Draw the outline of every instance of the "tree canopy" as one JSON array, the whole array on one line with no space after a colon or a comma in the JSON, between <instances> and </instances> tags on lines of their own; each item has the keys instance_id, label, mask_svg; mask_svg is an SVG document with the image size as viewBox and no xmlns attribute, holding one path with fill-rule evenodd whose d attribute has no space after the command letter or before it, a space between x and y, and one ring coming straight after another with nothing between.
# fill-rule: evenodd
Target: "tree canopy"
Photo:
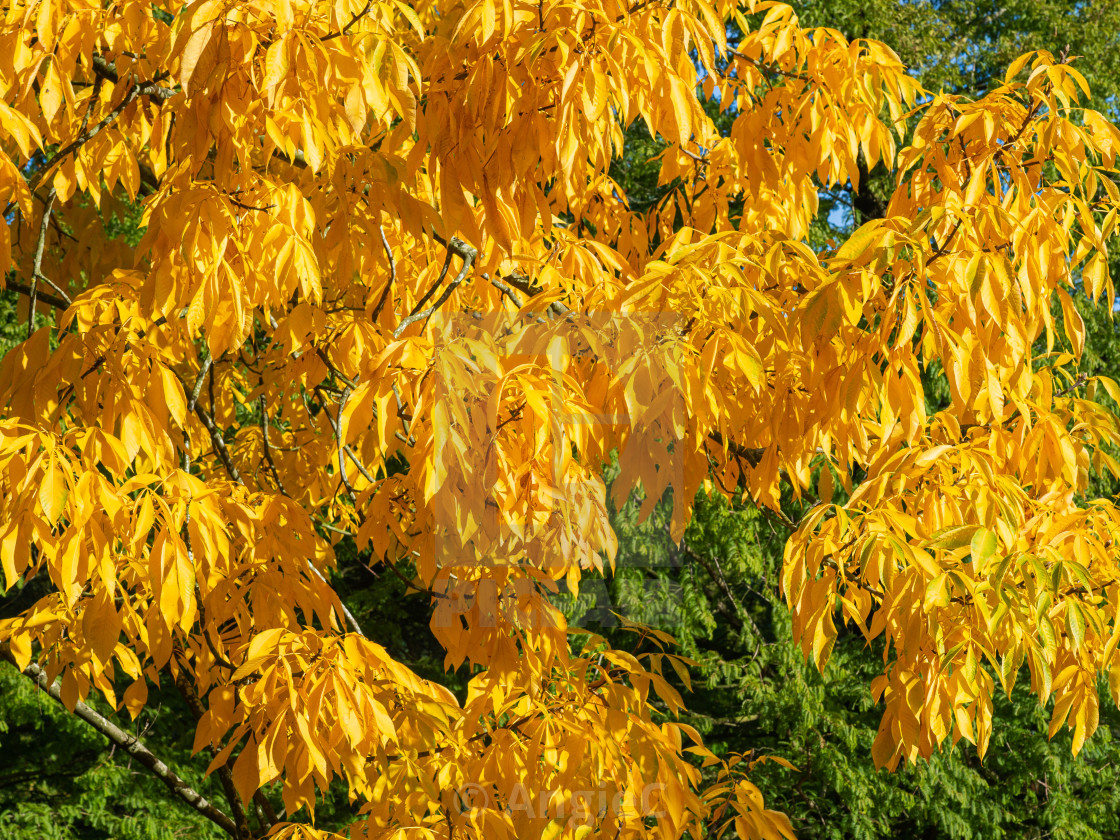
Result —
<instances>
[{"instance_id":1,"label":"tree canopy","mask_svg":"<svg viewBox=\"0 0 1120 840\"><path fill-rule=\"evenodd\" d=\"M638 626L632 650L569 626L551 594L613 564L618 542L609 514L640 488L643 518L669 493L668 537L679 544L699 500L752 500L791 526L780 574L797 641L816 666L828 662L842 622L886 646L870 688L883 713L871 756L889 769L963 738L988 751L997 689L1010 694L1024 665L1039 700L1053 699L1051 734L1068 723L1075 753L1098 726L1098 674L1120 691L1120 594L1113 548L1120 517L1112 500L1091 498L1091 476L1118 475L1113 380L1079 371L1086 330L1072 295L1114 301L1106 244L1116 230L1118 129L1087 103L1090 85L1065 55L1028 52L975 94L926 92L884 43L805 27L784 4L281 2L89 5L65 0L11 4L0 27L1 266L27 302L27 335L0 363L0 554L6 586L27 591L30 603L0 623L5 654L43 689L162 780L180 800L230 835L323 836L311 823L319 794L340 777L359 811L350 836L676 837L734 830L741 838L792 835L747 776L752 759L716 757L678 713L688 664L658 631ZM343 605L328 581L339 545L355 544L431 603L430 629L449 667L470 678L459 693L390 654ZM224 802L211 801L148 747L89 704L91 692L136 718L158 687L176 691L198 722L193 746L220 781ZM892 178L881 214L841 241L814 241L822 191L858 187L879 166ZM663 142L655 203L632 203L611 170L635 121ZM143 235L122 237L121 217L139 201Z\"/></svg>"}]
</instances>

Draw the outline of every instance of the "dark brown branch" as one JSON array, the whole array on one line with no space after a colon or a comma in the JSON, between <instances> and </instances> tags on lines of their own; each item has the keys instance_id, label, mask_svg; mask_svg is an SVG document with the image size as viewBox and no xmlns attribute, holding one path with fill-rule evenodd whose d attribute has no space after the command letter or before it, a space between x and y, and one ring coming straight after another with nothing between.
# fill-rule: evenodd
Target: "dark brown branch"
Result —
<instances>
[{"instance_id":1,"label":"dark brown branch","mask_svg":"<svg viewBox=\"0 0 1120 840\"><path fill-rule=\"evenodd\" d=\"M262 423L264 456L274 480L281 494L288 495L279 475L276 465L273 458L269 438L269 421L266 400L263 392L259 398L259 402L262 415Z\"/></svg>"},{"instance_id":2,"label":"dark brown branch","mask_svg":"<svg viewBox=\"0 0 1120 840\"><path fill-rule=\"evenodd\" d=\"M1063 398L1087 382L1090 376L1087 373L1082 372L1065 388L1055 393L1053 397L1055 399Z\"/></svg>"},{"instance_id":3,"label":"dark brown branch","mask_svg":"<svg viewBox=\"0 0 1120 840\"><path fill-rule=\"evenodd\" d=\"M196 404L195 413L206 427L211 437L215 450L232 480L240 485L244 483L236 466L232 461L222 434L207 411L200 405Z\"/></svg>"},{"instance_id":4,"label":"dark brown branch","mask_svg":"<svg viewBox=\"0 0 1120 840\"><path fill-rule=\"evenodd\" d=\"M65 310L69 304L65 301L55 295L41 291L37 291L37 300L60 310ZM31 294L31 287L18 281L12 280L6 282L5 288L23 295L28 296Z\"/></svg>"},{"instance_id":5,"label":"dark brown branch","mask_svg":"<svg viewBox=\"0 0 1120 840\"><path fill-rule=\"evenodd\" d=\"M756 635L761 639L762 635L758 627L746 612L739 601L732 592L717 564L715 568L698 552L693 549L686 543L682 542L681 547L687 556L703 567L709 576L732 606L733 612L730 616L740 631L745 629L746 621L749 621Z\"/></svg>"},{"instance_id":6,"label":"dark brown branch","mask_svg":"<svg viewBox=\"0 0 1120 840\"><path fill-rule=\"evenodd\" d=\"M346 622L349 626L351 631L356 635L365 638L365 634L356 618L339 597L338 603ZM323 573L312 563L308 560L308 566L317 577L326 585L330 588L330 585Z\"/></svg>"},{"instance_id":7,"label":"dark brown branch","mask_svg":"<svg viewBox=\"0 0 1120 840\"><path fill-rule=\"evenodd\" d=\"M387 257L389 268L389 277L383 292L371 315L371 320L376 321L382 310L390 294L396 278L396 272L394 255L385 234L383 227L379 225L378 228L380 233L381 241Z\"/></svg>"},{"instance_id":8,"label":"dark brown branch","mask_svg":"<svg viewBox=\"0 0 1120 840\"><path fill-rule=\"evenodd\" d=\"M155 755L136 737L124 731L83 702L77 702L73 710L73 714L94 728L138 763L145 767L165 784L174 796L194 809L219 827L236 840L240 840L236 825L229 815L220 810L193 789L169 767ZM59 684L49 682L45 673L37 664L31 663L22 672L54 700L63 705ZM5 645L2 650L4 657L15 664L9 648Z\"/></svg>"},{"instance_id":9,"label":"dark brown branch","mask_svg":"<svg viewBox=\"0 0 1120 840\"><path fill-rule=\"evenodd\" d=\"M44 208L33 259L32 279L30 287L27 334L28 340L33 333L38 289L37 287L38 281L42 276L42 261L45 248L45 243L56 194L56 189L52 186L45 201Z\"/></svg>"},{"instance_id":10,"label":"dark brown branch","mask_svg":"<svg viewBox=\"0 0 1120 840\"><path fill-rule=\"evenodd\" d=\"M258 809L258 818L263 820L268 832L277 824L279 820L275 811L271 803L261 790L256 790L253 795L253 800Z\"/></svg>"},{"instance_id":11,"label":"dark brown branch","mask_svg":"<svg viewBox=\"0 0 1120 840\"><path fill-rule=\"evenodd\" d=\"M338 447L338 456L341 480L347 490L352 501L356 502L356 493L346 477L344 455L346 447L342 442L340 425L342 412L351 389L347 387L344 391L338 410L338 423L331 415L329 411L324 408L323 414L325 414L330 425ZM365 635L356 618L339 598L339 604L347 623L355 634L364 637ZM310 568L321 580L329 586L325 576L309 561ZM359 518L364 520L362 512L357 510ZM316 386L316 390L320 390L320 386Z\"/></svg>"},{"instance_id":12,"label":"dark brown branch","mask_svg":"<svg viewBox=\"0 0 1120 840\"><path fill-rule=\"evenodd\" d=\"M927 266L945 254L948 247L959 230L963 222L963 217L958 219L955 225L942 243L931 256L926 264Z\"/></svg>"},{"instance_id":13,"label":"dark brown branch","mask_svg":"<svg viewBox=\"0 0 1120 840\"><path fill-rule=\"evenodd\" d=\"M452 249L448 248L443 265L440 272L435 281L425 294L418 301L410 314L414 314L420 310L423 306L439 288L442 284L450 266L451 260L454 254Z\"/></svg>"},{"instance_id":14,"label":"dark brown branch","mask_svg":"<svg viewBox=\"0 0 1120 840\"><path fill-rule=\"evenodd\" d=\"M340 31L329 34L319 40L323 43L348 34L354 25L365 16L367 15L372 5L372 0L368 0L364 8L352 17L352 18Z\"/></svg>"},{"instance_id":15,"label":"dark brown branch","mask_svg":"<svg viewBox=\"0 0 1120 840\"><path fill-rule=\"evenodd\" d=\"M348 388L353 389L356 387L356 383L338 369L330 359L326 351L321 347L315 347L316 353L328 369L331 374L343 382Z\"/></svg>"},{"instance_id":16,"label":"dark brown branch","mask_svg":"<svg viewBox=\"0 0 1120 840\"><path fill-rule=\"evenodd\" d=\"M203 368L193 388L188 391L189 397L188 405L202 422L209 434L215 451L230 477L235 483L245 484L230 455L222 434L209 413L198 401L198 395L201 390L200 386L208 369L211 374L212 383L212 360L208 351L203 363ZM185 389L188 385L176 371L177 376Z\"/></svg>"},{"instance_id":17,"label":"dark brown branch","mask_svg":"<svg viewBox=\"0 0 1120 840\"><path fill-rule=\"evenodd\" d=\"M709 439L718 445L724 447L732 454L746 461L753 467L757 467L766 453L766 448L758 448L752 449L744 447L732 441L725 442L725 440L719 431L713 431L708 434Z\"/></svg>"}]
</instances>

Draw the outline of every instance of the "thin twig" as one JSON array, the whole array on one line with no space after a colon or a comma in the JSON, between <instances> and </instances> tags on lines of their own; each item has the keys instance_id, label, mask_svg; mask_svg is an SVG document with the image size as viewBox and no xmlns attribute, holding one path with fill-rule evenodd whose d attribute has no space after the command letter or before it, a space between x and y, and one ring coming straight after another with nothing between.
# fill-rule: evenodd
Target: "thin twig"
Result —
<instances>
[{"instance_id":1,"label":"thin twig","mask_svg":"<svg viewBox=\"0 0 1120 840\"><path fill-rule=\"evenodd\" d=\"M414 314L420 310L423 306L440 287L448 271L452 257L454 253L451 248L448 248L443 266L436 280L424 295L422 296L413 309L410 315Z\"/></svg>"},{"instance_id":2,"label":"thin twig","mask_svg":"<svg viewBox=\"0 0 1120 840\"><path fill-rule=\"evenodd\" d=\"M390 294L396 278L396 271L394 255L383 228L380 224L378 227L383 247L386 254L389 266L389 276L384 290L372 313L371 320L376 321L382 310Z\"/></svg>"},{"instance_id":3,"label":"thin twig","mask_svg":"<svg viewBox=\"0 0 1120 840\"><path fill-rule=\"evenodd\" d=\"M1052 399L1058 399L1066 396L1088 381L1090 375L1082 372L1065 388L1055 393Z\"/></svg>"},{"instance_id":4,"label":"thin twig","mask_svg":"<svg viewBox=\"0 0 1120 840\"><path fill-rule=\"evenodd\" d=\"M41 274L37 278L47 283L58 295L62 299L66 301L68 307L72 303L72 300L67 292L61 288L48 277ZM37 297L41 299L43 298L43 294L41 291L37 293Z\"/></svg>"},{"instance_id":5,"label":"thin twig","mask_svg":"<svg viewBox=\"0 0 1120 840\"><path fill-rule=\"evenodd\" d=\"M531 298L542 292L543 288L533 285L528 277L518 272L514 272L498 279L497 283L502 283L514 289ZM477 259L477 250L457 237L451 237L448 241L433 231L433 238L448 249L450 254L454 254L462 259L473 261ZM569 308L559 301L553 301L545 312L558 316L569 313ZM495 280L488 278L492 284L498 285Z\"/></svg>"},{"instance_id":6,"label":"thin twig","mask_svg":"<svg viewBox=\"0 0 1120 840\"><path fill-rule=\"evenodd\" d=\"M801 74L784 70L776 66L765 64L743 53L736 51L732 51L730 55L740 58L752 65L757 69L765 73L772 73L789 78L807 82L813 81L808 76Z\"/></svg>"},{"instance_id":7,"label":"thin twig","mask_svg":"<svg viewBox=\"0 0 1120 840\"><path fill-rule=\"evenodd\" d=\"M958 219L955 225L942 243L931 256L926 263L927 266L945 254L946 250L961 227L963 222L963 217Z\"/></svg>"},{"instance_id":8,"label":"thin twig","mask_svg":"<svg viewBox=\"0 0 1120 840\"><path fill-rule=\"evenodd\" d=\"M418 321L427 319L444 304L458 286L462 283L472 266L473 257L464 260L463 264L458 274L450 283L436 302L427 309L415 312L403 320L394 331L393 335L394 339L398 338L410 325Z\"/></svg>"},{"instance_id":9,"label":"thin twig","mask_svg":"<svg viewBox=\"0 0 1120 840\"><path fill-rule=\"evenodd\" d=\"M30 339L34 331L34 325L37 297L37 283L42 274L42 261L45 247L45 243L56 194L56 189L52 186L49 191L46 199L35 249L33 260L32 274L27 332L27 338Z\"/></svg>"},{"instance_id":10,"label":"thin twig","mask_svg":"<svg viewBox=\"0 0 1120 840\"><path fill-rule=\"evenodd\" d=\"M365 6L361 11L354 15L350 21L338 32L329 34L320 39L320 44L348 34L353 26L362 18L367 14L372 6L372 0L368 0Z\"/></svg>"},{"instance_id":11,"label":"thin twig","mask_svg":"<svg viewBox=\"0 0 1120 840\"><path fill-rule=\"evenodd\" d=\"M211 375L210 380L212 384L213 378L212 373L213 369L211 356L207 351L203 369L190 393L191 397L188 406L193 406L193 410L197 417L202 421L210 436L215 451L230 477L235 483L244 485L244 481L232 460L222 434L210 414L198 401L200 386L208 369ZM176 371L176 375L186 389L186 383Z\"/></svg>"},{"instance_id":12,"label":"thin twig","mask_svg":"<svg viewBox=\"0 0 1120 840\"><path fill-rule=\"evenodd\" d=\"M710 577L730 603L734 611L731 616L734 622L738 624L740 631L744 630L748 621L760 642L763 637L761 631L752 618L732 592L716 559L715 568L699 553L686 543L682 542L681 547L687 555L704 568Z\"/></svg>"},{"instance_id":13,"label":"thin twig","mask_svg":"<svg viewBox=\"0 0 1120 840\"><path fill-rule=\"evenodd\" d=\"M356 388L356 383L340 371L333 363L324 349L317 346L315 349L316 353L328 369L331 374L342 381L348 387L352 389Z\"/></svg>"},{"instance_id":14,"label":"thin twig","mask_svg":"<svg viewBox=\"0 0 1120 840\"><path fill-rule=\"evenodd\" d=\"M282 482L273 458L269 438L269 420L266 401L263 392L259 397L259 402L262 414L262 423L264 456L278 489L282 495L288 496L288 494Z\"/></svg>"},{"instance_id":15,"label":"thin twig","mask_svg":"<svg viewBox=\"0 0 1120 840\"><path fill-rule=\"evenodd\" d=\"M365 479L372 484L376 483L376 479L372 476L366 468L357 457L352 448L347 443L344 447L345 453L349 456L352 462Z\"/></svg>"}]
</instances>

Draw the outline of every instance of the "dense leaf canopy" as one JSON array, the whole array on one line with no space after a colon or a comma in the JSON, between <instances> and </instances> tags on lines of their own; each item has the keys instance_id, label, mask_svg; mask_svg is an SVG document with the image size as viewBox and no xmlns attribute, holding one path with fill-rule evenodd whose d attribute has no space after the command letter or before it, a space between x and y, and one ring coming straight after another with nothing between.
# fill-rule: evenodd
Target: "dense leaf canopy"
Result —
<instances>
[{"instance_id":1,"label":"dense leaf canopy","mask_svg":"<svg viewBox=\"0 0 1120 840\"><path fill-rule=\"evenodd\" d=\"M0 552L6 587L39 587L34 602L0 624L6 655L46 690L163 779L184 802L232 835L317 836L300 818L339 777L360 809L351 836L675 837L733 828L742 837L789 835L789 819L767 809L738 757L716 758L678 713L686 664L649 628L632 652L570 627L550 595L612 565L618 544L609 512L640 488L645 517L670 490L669 540L684 538L696 499L752 500L782 519L783 496L802 503L779 572L801 650L823 667L845 622L887 648L870 686L883 714L871 756L889 769L963 738L988 751L997 687L1010 694L1024 664L1033 694L1054 701L1051 734L1069 723L1076 753L1099 724L1098 674L1120 689L1120 590L1113 550L1120 514L1110 499L1089 499L1090 476L1115 472L1116 417L1095 397L1120 394L1112 379L1077 372L1087 333L1072 294L1114 300L1107 250L1120 200L1114 174L1120 131L1087 103L1089 83L1063 56L1026 52L973 96L926 92L885 44L801 25L790 7L769 3L520 3L280 2L92 5L65 0L11 4L0 27L0 192L10 224L0 227L0 261L28 302L28 335L0 364ZM339 544L355 545L432 602L430 628L449 667L470 673L464 693L423 676L365 633L327 581ZM228 802L216 806L86 702L92 693L137 717L158 685L175 689L197 720L194 750L206 751ZM880 213L841 242L816 242L822 192L859 186L878 167L892 179ZM636 122L663 143L655 202L632 202L612 171ZM118 237L126 199L142 205L142 237ZM947 387L942 406L926 400L934 379ZM276 781L283 813L259 790Z\"/></svg>"}]
</instances>

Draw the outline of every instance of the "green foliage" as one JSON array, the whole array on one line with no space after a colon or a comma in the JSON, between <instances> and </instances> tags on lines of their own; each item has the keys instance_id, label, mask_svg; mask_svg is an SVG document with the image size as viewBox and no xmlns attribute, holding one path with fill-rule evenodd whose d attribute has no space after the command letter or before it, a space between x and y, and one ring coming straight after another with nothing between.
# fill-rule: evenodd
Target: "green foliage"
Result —
<instances>
[{"instance_id":1,"label":"green foliage","mask_svg":"<svg viewBox=\"0 0 1120 840\"><path fill-rule=\"evenodd\" d=\"M103 837L124 840L177 840L181 838L215 838L224 836L213 824L166 795L166 788L144 768L109 748L107 741L84 722L69 713L8 666L0 670L0 835L7 840L90 840ZM118 724L139 735L161 757L177 768L187 768L194 728L183 725L190 713L177 697L163 696L130 725L123 720ZM216 779L195 778L184 770L188 782L208 798L222 797Z\"/></svg>"},{"instance_id":2,"label":"green foliage","mask_svg":"<svg viewBox=\"0 0 1120 840\"><path fill-rule=\"evenodd\" d=\"M621 545L617 570L604 581L598 610L589 609L594 582L583 585L580 598L565 601L570 615L624 645L627 637L602 605L605 600L627 620L658 626L675 634L685 654L697 660L691 693L685 692L688 718L718 755L755 749L755 755L775 754L793 762L797 770L762 762L752 776L766 793L768 805L789 813L801 838L844 840L902 837L977 840L992 838L1110 838L1120 834L1120 746L1114 740L1120 717L1101 684L1101 727L1079 757L1073 759L1068 729L1047 740L1048 709L1040 708L1021 680L1010 698L996 697L996 732L984 762L965 741L893 774L875 769L870 756L880 714L868 686L881 667L882 641L869 645L855 628L843 629L824 674L806 661L791 635L791 618L778 590L783 530L753 506L730 507L701 493L682 547L673 547L666 528L672 505L664 500L644 523L637 520L641 499L632 499L613 517ZM791 499L788 513L799 515Z\"/></svg>"},{"instance_id":3,"label":"green foliage","mask_svg":"<svg viewBox=\"0 0 1120 840\"><path fill-rule=\"evenodd\" d=\"M1115 113L1120 104L1116 97L1120 70L1120 4L1098 0L1074 2L1067 0L1003 0L997 3L980 0L919 0L910 3L891 0L808 0L794 4L803 25L834 27L850 38L874 38L890 45L932 93L969 91L977 96L999 84L1008 65L1022 53L1039 49L1076 58L1076 66L1086 76L1094 92L1094 101L1108 105L1103 109Z\"/></svg>"}]
</instances>

